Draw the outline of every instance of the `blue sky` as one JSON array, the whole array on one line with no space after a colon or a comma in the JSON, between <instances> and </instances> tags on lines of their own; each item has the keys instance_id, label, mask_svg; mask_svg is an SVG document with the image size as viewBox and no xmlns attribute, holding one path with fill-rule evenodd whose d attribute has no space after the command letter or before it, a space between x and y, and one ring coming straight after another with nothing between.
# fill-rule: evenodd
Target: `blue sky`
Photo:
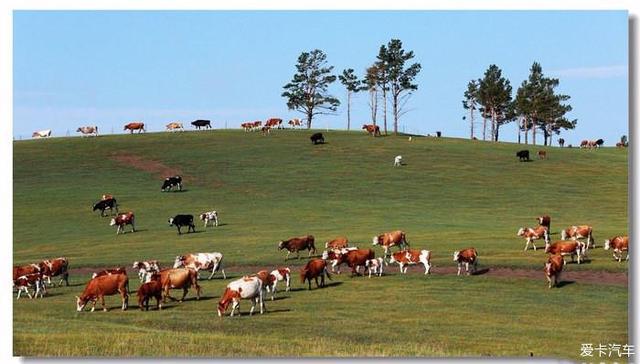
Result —
<instances>
[{"instance_id":1,"label":"blue sky","mask_svg":"<svg viewBox=\"0 0 640 364\"><path fill-rule=\"evenodd\" d=\"M33 130L52 129L54 136L74 135L79 125L98 125L103 133L120 132L126 121L143 120L151 131L161 131L166 123L176 120L187 122L200 118L211 119L216 127L239 127L240 122L277 116L287 119L301 115L287 109L282 87L292 78L299 53L317 48L324 50L336 74L345 68L354 68L359 75L374 61L379 47L393 38L401 39L407 50L413 50L423 69L417 80L419 87L407 105L410 110L400 121L402 130L424 134L442 130L445 136L469 137L469 128L461 102L468 81L481 77L490 64L497 64L516 89L527 76L532 62L540 62L546 75L560 78L559 92L570 95L573 111L567 116L578 119L577 130L562 133L569 144L584 139L604 138L608 145L616 142L622 134L628 134L628 16L626 11L413 11L403 12L381 11L234 11L15 11L13 65L14 73L14 138L29 138ZM329 90L344 103L335 116L320 116L313 127L346 128L346 92L337 81ZM353 101L352 122L357 127L370 120L367 95L359 93ZM517 129L511 125L501 128L501 140L515 141Z\"/></svg>"}]
</instances>

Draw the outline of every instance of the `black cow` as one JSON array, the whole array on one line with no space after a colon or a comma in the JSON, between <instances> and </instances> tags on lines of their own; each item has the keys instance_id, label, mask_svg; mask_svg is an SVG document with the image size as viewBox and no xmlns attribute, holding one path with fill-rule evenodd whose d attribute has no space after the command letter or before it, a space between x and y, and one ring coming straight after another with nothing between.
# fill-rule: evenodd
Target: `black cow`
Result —
<instances>
[{"instance_id":1,"label":"black cow","mask_svg":"<svg viewBox=\"0 0 640 364\"><path fill-rule=\"evenodd\" d=\"M529 150L521 150L516 153L516 155L519 159L521 161L530 161Z\"/></svg>"},{"instance_id":2,"label":"black cow","mask_svg":"<svg viewBox=\"0 0 640 364\"><path fill-rule=\"evenodd\" d=\"M198 130L202 127L211 128L210 120L196 120L190 123L198 129Z\"/></svg>"},{"instance_id":3,"label":"black cow","mask_svg":"<svg viewBox=\"0 0 640 364\"><path fill-rule=\"evenodd\" d=\"M604 145L604 140L602 139L598 139L596 142L596 144L598 148L602 147L603 143Z\"/></svg>"},{"instance_id":4,"label":"black cow","mask_svg":"<svg viewBox=\"0 0 640 364\"><path fill-rule=\"evenodd\" d=\"M560 146L560 147L564 147L565 140L563 138L559 138L558 141L558 142Z\"/></svg>"},{"instance_id":5,"label":"black cow","mask_svg":"<svg viewBox=\"0 0 640 364\"><path fill-rule=\"evenodd\" d=\"M180 192L182 189L182 177L178 175L171 177L166 177L161 188L161 191L166 191L170 190L174 187L177 187Z\"/></svg>"},{"instance_id":6,"label":"black cow","mask_svg":"<svg viewBox=\"0 0 640 364\"><path fill-rule=\"evenodd\" d=\"M310 138L311 141L314 145L318 143L324 143L324 138L322 133L314 133Z\"/></svg>"},{"instance_id":7,"label":"black cow","mask_svg":"<svg viewBox=\"0 0 640 364\"><path fill-rule=\"evenodd\" d=\"M101 214L101 218L105 216L104 212L108 209L112 212L115 210L116 215L118 212L118 208L117 203L115 198L111 198L109 199L101 200L93 205L93 210L94 212L98 210L100 210Z\"/></svg>"},{"instance_id":8,"label":"black cow","mask_svg":"<svg viewBox=\"0 0 640 364\"><path fill-rule=\"evenodd\" d=\"M194 219L193 215L184 215L180 214L168 219L169 225L170 226L176 226L178 230L178 233L181 234L181 227L185 226L189 227L187 233L189 233L192 229L194 233L195 231Z\"/></svg>"}]
</instances>

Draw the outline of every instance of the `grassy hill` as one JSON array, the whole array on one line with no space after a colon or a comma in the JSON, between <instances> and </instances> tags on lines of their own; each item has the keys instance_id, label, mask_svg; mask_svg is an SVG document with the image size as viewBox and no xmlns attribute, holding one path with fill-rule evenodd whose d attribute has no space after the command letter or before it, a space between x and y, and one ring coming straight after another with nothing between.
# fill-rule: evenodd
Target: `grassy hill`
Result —
<instances>
[{"instance_id":1,"label":"grassy hill","mask_svg":"<svg viewBox=\"0 0 640 364\"><path fill-rule=\"evenodd\" d=\"M524 240L515 236L519 227L535 225L535 217L544 213L552 215L552 239L559 240L559 229L574 224L592 224L599 249L591 251L589 264L567 266L567 270L627 272L627 264L618 264L601 248L605 238L627 232L627 151L613 148L594 150L547 148L549 160L519 163L514 153L525 146L506 143L497 144L446 138L369 137L358 132L324 132L327 144L312 146L307 131L278 131L268 135L218 129L212 132L193 132L103 136L93 139L65 138L14 142L14 265L56 256L68 256L72 268L129 265L136 259L159 259L163 266L170 265L178 253L219 250L236 275L283 264L284 253L277 251L277 241L294 236L313 233L320 251L326 241L342 234L359 247L370 247L374 234L402 228L413 247L431 249L435 266L453 266L452 251L469 246L477 247L481 267L508 267L540 270L540 280L510 278L398 275L396 266L388 270L392 275L374 280L338 276L332 287L312 292L295 291L268 305L268 316L218 320L214 307L227 281L218 280L202 283L208 300L188 302L159 313L121 312L75 314L73 295L80 293L89 276L72 276L75 287L51 290L52 296L40 301L18 301L14 306L14 354L19 355L196 355L213 356L256 355L377 355L443 356L490 355L542 355L578 358L581 342L624 343L627 339L627 287L576 283L548 291L541 269L546 258L543 250L523 252ZM91 213L91 206L104 192L115 195L122 210L134 210L138 232L117 236L107 219ZM196 214L212 209L219 211L222 226L179 236L166 219L178 213ZM540 312L552 307L608 313L603 315L587 314L577 329L568 316L540 316ZM163 176L174 173L184 176L185 192L160 193ZM472 311L477 320L471 323L455 316L457 311ZM554 336L570 342L564 348L547 345ZM115 332L125 343L117 345L103 336ZM392 168L393 157L401 154L407 165ZM90 323L97 333L88 338L80 329ZM278 337L291 334L297 338L285 346ZM155 351L149 349L160 341L168 347ZM303 264L307 259L287 262L291 267ZM53 339L43 336L49 332L59 332ZM27 344L42 339L42 346ZM528 146L533 155L540 147ZM132 289L138 288L131 274ZM117 299L107 299L115 308ZM175 332L185 334L176 341Z\"/></svg>"}]
</instances>

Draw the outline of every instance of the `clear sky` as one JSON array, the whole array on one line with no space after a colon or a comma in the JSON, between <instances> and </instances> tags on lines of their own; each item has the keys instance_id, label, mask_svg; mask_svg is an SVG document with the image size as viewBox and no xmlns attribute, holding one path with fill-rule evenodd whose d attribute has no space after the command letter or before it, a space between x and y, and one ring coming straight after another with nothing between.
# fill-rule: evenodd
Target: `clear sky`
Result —
<instances>
[{"instance_id":1,"label":"clear sky","mask_svg":"<svg viewBox=\"0 0 640 364\"><path fill-rule=\"evenodd\" d=\"M199 118L212 120L215 127L237 128L242 121L280 117L286 120L302 115L287 108L282 86L292 79L298 54L317 48L325 51L336 75L344 68L354 68L360 76L374 60L379 47L393 38L401 39L406 50L413 50L423 69L417 80L419 87L407 105L410 110L400 121L402 130L424 134L442 131L445 136L468 137L469 127L461 101L468 81L482 77L489 64L499 65L515 90L527 76L534 60L542 64L544 74L560 78L559 92L570 95L573 110L567 117L579 119L576 130L562 133L568 144L602 137L610 146L628 131L628 15L626 11L350 11L14 11L13 79L14 138L29 138L34 130L53 129L53 136L75 135L77 126L98 125L102 133L122 132L122 124L137 120L145 121L150 131L161 131L169 121L179 120L186 123ZM343 102L336 116L319 116L313 127L346 129L346 92L337 80L329 91ZM356 95L353 102L352 123L357 128L370 120L367 94ZM501 128L501 140L516 141L516 128L512 125Z\"/></svg>"}]
</instances>

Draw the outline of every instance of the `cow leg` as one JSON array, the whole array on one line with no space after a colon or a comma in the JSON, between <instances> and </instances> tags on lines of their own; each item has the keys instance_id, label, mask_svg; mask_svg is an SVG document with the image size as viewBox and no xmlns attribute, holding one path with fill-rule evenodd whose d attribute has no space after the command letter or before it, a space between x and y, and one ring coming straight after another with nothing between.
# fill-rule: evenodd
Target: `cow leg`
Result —
<instances>
[{"instance_id":1,"label":"cow leg","mask_svg":"<svg viewBox=\"0 0 640 364\"><path fill-rule=\"evenodd\" d=\"M103 295L99 297L103 311L106 312L109 310L106 307L104 296L105 295Z\"/></svg>"},{"instance_id":2,"label":"cow leg","mask_svg":"<svg viewBox=\"0 0 640 364\"><path fill-rule=\"evenodd\" d=\"M69 274L69 273L65 271L64 275L63 273L63 278L65 282L65 284L68 288L69 284L69 280L68 282ZM62 279L60 282L60 287L62 283Z\"/></svg>"},{"instance_id":3,"label":"cow leg","mask_svg":"<svg viewBox=\"0 0 640 364\"><path fill-rule=\"evenodd\" d=\"M552 280L550 276L547 276L548 283L548 287L549 289L552 288Z\"/></svg>"},{"instance_id":4,"label":"cow leg","mask_svg":"<svg viewBox=\"0 0 640 364\"><path fill-rule=\"evenodd\" d=\"M284 260L286 260L284 261L288 260L289 256L291 253L292 252L288 250L287 253L287 255L286 255Z\"/></svg>"},{"instance_id":5,"label":"cow leg","mask_svg":"<svg viewBox=\"0 0 640 364\"><path fill-rule=\"evenodd\" d=\"M188 288L184 287L183 290L183 295L181 299L180 298L179 302L183 302L188 292Z\"/></svg>"},{"instance_id":6,"label":"cow leg","mask_svg":"<svg viewBox=\"0 0 640 364\"><path fill-rule=\"evenodd\" d=\"M321 279L321 287L325 287L325 277L324 272L323 272L320 277Z\"/></svg>"},{"instance_id":7,"label":"cow leg","mask_svg":"<svg viewBox=\"0 0 640 364\"><path fill-rule=\"evenodd\" d=\"M121 292L122 296L122 311L127 310L128 306L128 294L126 289L125 289ZM149 298L148 296L146 300L147 302L147 311L148 309L148 304Z\"/></svg>"},{"instance_id":8,"label":"cow leg","mask_svg":"<svg viewBox=\"0 0 640 364\"><path fill-rule=\"evenodd\" d=\"M252 304L249 314L251 317L253 313L255 309L255 308L258 298L257 296L251 299L251 304Z\"/></svg>"},{"instance_id":9,"label":"cow leg","mask_svg":"<svg viewBox=\"0 0 640 364\"><path fill-rule=\"evenodd\" d=\"M527 237L525 247L524 249L525 253L528 249L529 243L530 243L530 239L528 238Z\"/></svg>"},{"instance_id":10,"label":"cow leg","mask_svg":"<svg viewBox=\"0 0 640 364\"><path fill-rule=\"evenodd\" d=\"M211 274L208 278L208 280L211 280L217 270L218 266L217 262L212 269Z\"/></svg>"}]
</instances>

